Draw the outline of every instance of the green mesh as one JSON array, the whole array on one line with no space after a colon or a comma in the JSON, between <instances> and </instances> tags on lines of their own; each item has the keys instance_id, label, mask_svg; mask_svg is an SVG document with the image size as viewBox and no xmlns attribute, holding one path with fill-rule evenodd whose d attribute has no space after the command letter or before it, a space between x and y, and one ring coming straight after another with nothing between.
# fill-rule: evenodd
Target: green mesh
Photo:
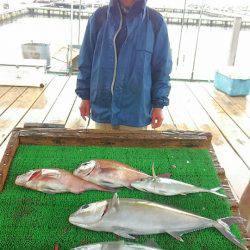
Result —
<instances>
[{"instance_id":1,"label":"green mesh","mask_svg":"<svg viewBox=\"0 0 250 250\"><path fill-rule=\"evenodd\" d=\"M181 148L125 148L103 147L71 147L49 146L28 146L22 145L18 149L10 169L7 182L4 191L0 195L0 249L53 249L55 242L59 245L60 249L69 249L80 245L108 241L113 241L119 239L115 234L90 231L71 225L68 221L69 215L77 210L82 205L111 198L113 194L96 191L90 191L79 195L65 194L49 195L15 186L14 181L16 176L37 168L61 168L72 171L81 163L93 159L113 159L130 165L151 175L151 167L153 161L158 173L172 173L172 178L206 188L214 188L220 185L208 150ZM208 193L201 193L184 196L166 197L123 188L118 193L119 197L138 198L173 206L212 219L217 219L231 215L230 206L227 200ZM232 243L225 238L215 229L211 228L190 233L183 236L184 242L179 242L167 234L162 234L138 237L135 241L143 244L152 240L162 248L175 250L182 249L202 250L238 249ZM237 237L241 237L237 226L233 226L232 231ZM171 167L174 164L176 168Z\"/></svg>"}]
</instances>

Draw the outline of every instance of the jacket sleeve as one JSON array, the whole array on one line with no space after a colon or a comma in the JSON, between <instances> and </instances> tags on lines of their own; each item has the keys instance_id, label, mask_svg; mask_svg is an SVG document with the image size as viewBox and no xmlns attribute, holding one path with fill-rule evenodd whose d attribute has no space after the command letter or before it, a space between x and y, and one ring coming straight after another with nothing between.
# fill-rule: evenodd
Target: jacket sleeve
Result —
<instances>
[{"instance_id":1,"label":"jacket sleeve","mask_svg":"<svg viewBox=\"0 0 250 250\"><path fill-rule=\"evenodd\" d=\"M171 86L169 82L170 80L170 75L172 68L172 59L171 54L168 34L167 27L163 19L161 26L155 38L155 42L154 47L152 58L152 87L151 91L152 107L155 108L163 108L164 106L168 106L169 102L168 98Z\"/></svg>"},{"instance_id":2,"label":"jacket sleeve","mask_svg":"<svg viewBox=\"0 0 250 250\"><path fill-rule=\"evenodd\" d=\"M79 74L78 72L76 88L75 92L80 98L85 100L89 100L90 96L90 84L92 65L93 55L95 47L96 41L96 34L94 22L94 15L92 15L89 19L86 29L82 45L80 51L78 62Z\"/></svg>"}]
</instances>

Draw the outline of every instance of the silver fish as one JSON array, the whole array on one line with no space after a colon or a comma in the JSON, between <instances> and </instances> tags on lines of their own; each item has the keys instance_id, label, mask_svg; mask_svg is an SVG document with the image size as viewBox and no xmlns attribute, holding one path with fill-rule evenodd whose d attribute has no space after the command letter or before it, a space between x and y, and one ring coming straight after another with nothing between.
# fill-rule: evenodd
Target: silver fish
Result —
<instances>
[{"instance_id":1,"label":"silver fish","mask_svg":"<svg viewBox=\"0 0 250 250\"><path fill-rule=\"evenodd\" d=\"M89 181L102 186L114 188L125 187L131 188L131 183L148 177L150 176L125 164L115 161L98 159L100 160L92 160L88 162L81 164L73 173L74 175L79 177L87 181Z\"/></svg>"},{"instance_id":2,"label":"silver fish","mask_svg":"<svg viewBox=\"0 0 250 250\"><path fill-rule=\"evenodd\" d=\"M159 250L161 249L152 247L148 246L145 246L137 244L121 241L117 241L113 242L110 242L98 243L90 245L86 245L74 248L74 249L71 250Z\"/></svg>"},{"instance_id":3,"label":"silver fish","mask_svg":"<svg viewBox=\"0 0 250 250\"><path fill-rule=\"evenodd\" d=\"M35 169L37 170L32 170L24 174L17 177L15 181L16 185L25 187L31 189L50 194L61 193L69 192L78 194L88 190L112 191L114 191L89 182L83 180L75 176L71 173L61 169Z\"/></svg>"},{"instance_id":4,"label":"silver fish","mask_svg":"<svg viewBox=\"0 0 250 250\"><path fill-rule=\"evenodd\" d=\"M248 249L230 232L230 224L243 222L241 217L235 217L221 218L216 221L167 206L143 200L129 199L119 199L116 193L112 200L106 200L82 206L78 211L72 214L69 218L69 222L77 226L91 230L98 231L111 232L122 237L130 239L135 239L133 235L147 235L163 233L168 233L176 239L180 241L184 240L180 237L184 234L207 228L214 227L218 230L228 239L233 243L243 249Z\"/></svg>"},{"instance_id":5,"label":"silver fish","mask_svg":"<svg viewBox=\"0 0 250 250\"><path fill-rule=\"evenodd\" d=\"M132 187L141 191L157 194L166 196L183 195L193 193L205 192L214 194L222 197L226 197L225 195L217 192L221 187L216 188L212 189L206 189L202 188L186 183L172 179L168 178L161 178L155 175L154 164L152 167L153 176L145 179L139 180L130 184Z\"/></svg>"}]
</instances>

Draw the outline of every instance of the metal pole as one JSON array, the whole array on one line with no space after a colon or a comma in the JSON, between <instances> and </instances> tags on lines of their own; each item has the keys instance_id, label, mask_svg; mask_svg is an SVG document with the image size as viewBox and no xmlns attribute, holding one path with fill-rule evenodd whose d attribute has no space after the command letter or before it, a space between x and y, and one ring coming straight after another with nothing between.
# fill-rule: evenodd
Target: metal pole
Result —
<instances>
[{"instance_id":1,"label":"metal pole","mask_svg":"<svg viewBox=\"0 0 250 250\"><path fill-rule=\"evenodd\" d=\"M233 66L235 64L235 60L237 52L238 43L239 37L240 32L242 23L242 18L240 17L236 17L234 23L232 36L230 48L228 60L228 66Z\"/></svg>"},{"instance_id":2,"label":"metal pole","mask_svg":"<svg viewBox=\"0 0 250 250\"><path fill-rule=\"evenodd\" d=\"M196 42L195 51L192 70L191 76L191 80L193 80L194 74L195 65L196 61L197 51L198 47L199 39L200 30L202 21L202 17L204 6L204 1L203 3L200 11L199 24L197 34Z\"/></svg>"},{"instance_id":3,"label":"metal pole","mask_svg":"<svg viewBox=\"0 0 250 250\"><path fill-rule=\"evenodd\" d=\"M180 36L178 49L177 62L177 67L179 63L179 61L180 50L181 46L182 36L184 24L184 21L186 9L186 4L187 0L185 0L184 5L183 13L182 22Z\"/></svg>"},{"instance_id":4,"label":"metal pole","mask_svg":"<svg viewBox=\"0 0 250 250\"><path fill-rule=\"evenodd\" d=\"M71 22L70 31L71 32L70 41L70 57L69 68L69 72L71 75L72 71L72 57L73 41L73 0L71 2L71 20L70 18Z\"/></svg>"},{"instance_id":5,"label":"metal pole","mask_svg":"<svg viewBox=\"0 0 250 250\"><path fill-rule=\"evenodd\" d=\"M81 10L82 0L80 0L79 11L79 17L78 32L78 45L80 45L80 39L81 25Z\"/></svg>"}]
</instances>

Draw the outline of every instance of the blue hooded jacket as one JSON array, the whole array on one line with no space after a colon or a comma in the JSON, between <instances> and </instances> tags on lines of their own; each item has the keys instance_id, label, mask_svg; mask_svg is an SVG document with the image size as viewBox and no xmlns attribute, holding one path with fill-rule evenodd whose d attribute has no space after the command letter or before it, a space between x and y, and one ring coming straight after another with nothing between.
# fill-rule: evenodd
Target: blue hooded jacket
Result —
<instances>
[{"instance_id":1,"label":"blue hooded jacket","mask_svg":"<svg viewBox=\"0 0 250 250\"><path fill-rule=\"evenodd\" d=\"M79 57L79 71L77 82L76 93L81 99L90 100L91 110L91 118L95 121L101 123L110 123L115 126L120 125L139 127L145 126L151 123L151 116L152 108L161 108L169 104L168 96L170 90L169 77L172 67L172 63L167 28L163 18L160 14L146 6L146 0L136 0L126 17L127 32L127 36L119 51L119 57L116 50L115 40L121 28L122 18L119 2L119 0L111 0L109 6L98 9L89 19ZM106 9L105 20L102 16Z\"/></svg>"}]
</instances>

